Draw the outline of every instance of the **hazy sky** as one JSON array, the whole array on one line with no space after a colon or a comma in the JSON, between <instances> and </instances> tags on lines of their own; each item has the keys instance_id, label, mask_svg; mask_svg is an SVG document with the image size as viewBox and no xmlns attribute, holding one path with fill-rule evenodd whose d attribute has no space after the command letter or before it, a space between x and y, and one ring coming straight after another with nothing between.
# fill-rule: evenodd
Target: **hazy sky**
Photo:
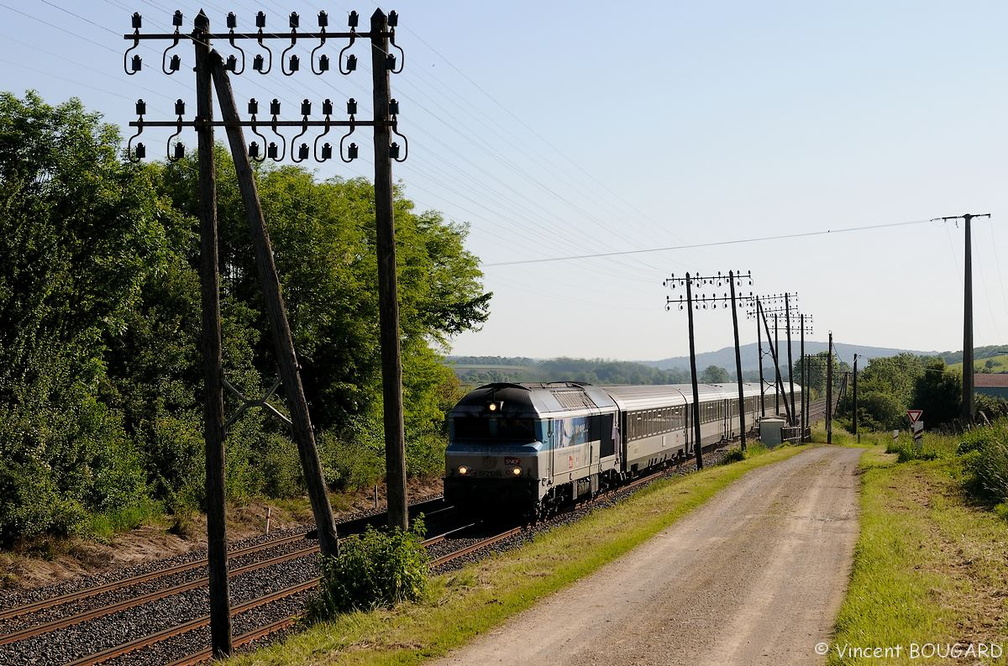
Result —
<instances>
[{"instance_id":1,"label":"hazy sky","mask_svg":"<svg viewBox=\"0 0 1008 666\"><path fill-rule=\"evenodd\" d=\"M665 2L416 2L382 8L399 12L397 42L405 51L404 71L392 77L393 96L400 101L399 128L409 139L409 160L394 166L394 177L417 205L469 226L468 248L481 259L492 301L490 318L481 332L461 335L452 349L455 354L650 360L688 353L686 312L666 310L666 276L751 270L755 294L798 292L798 306L814 318L814 339L869 345L947 351L962 347L963 224L928 220L967 212L993 215L973 222L975 344L1008 344L1006 188L1008 181L1008 4L1001 2ZM142 13L145 33L172 32L171 13L182 9L186 33L201 6L215 29L224 33L226 14L236 12L239 30L253 31L255 12L265 10L268 29L288 33L288 14L299 11L302 32L315 31L320 8L329 12L330 32L344 31L349 10L360 11L363 31L376 5L323 2L205 2L0 0L0 55L5 89L19 95L31 87L54 105L74 95L129 135L137 97L146 100L149 120L171 120L176 97L194 111L191 45L179 46L183 70L171 77L160 72L161 50L150 41L140 47L144 71L127 77L122 66L133 11ZM350 77L307 72L311 41L296 44L304 69L293 77L247 73L234 82L241 109L248 97L282 100L284 119L296 120L302 98L312 99L316 115L323 99L331 98L339 112L351 96L359 100L362 119L370 115L370 58L364 39L354 47L361 69ZM731 313L721 308L696 314L697 351L715 350L732 344ZM370 131L360 130L361 159L351 164L309 164L320 178L373 176ZM145 130L149 158L161 158L169 132ZM742 343L755 341L755 323L741 316ZM331 38L324 51L334 60L343 43ZM196 138L188 131L181 139L193 150Z\"/></svg>"}]
</instances>

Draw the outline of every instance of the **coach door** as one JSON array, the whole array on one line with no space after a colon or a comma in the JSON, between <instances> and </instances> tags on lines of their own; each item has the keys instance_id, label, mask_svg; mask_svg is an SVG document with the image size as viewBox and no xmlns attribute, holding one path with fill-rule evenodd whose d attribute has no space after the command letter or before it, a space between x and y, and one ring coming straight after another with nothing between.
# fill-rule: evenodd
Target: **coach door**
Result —
<instances>
[{"instance_id":1,"label":"coach door","mask_svg":"<svg viewBox=\"0 0 1008 666\"><path fill-rule=\"evenodd\" d=\"M694 431L692 424L692 420L694 416L694 404L684 404L685 416L684 420L685 424L684 443L685 441L684 452L688 454L692 454L696 452L691 448L692 438Z\"/></svg>"}]
</instances>

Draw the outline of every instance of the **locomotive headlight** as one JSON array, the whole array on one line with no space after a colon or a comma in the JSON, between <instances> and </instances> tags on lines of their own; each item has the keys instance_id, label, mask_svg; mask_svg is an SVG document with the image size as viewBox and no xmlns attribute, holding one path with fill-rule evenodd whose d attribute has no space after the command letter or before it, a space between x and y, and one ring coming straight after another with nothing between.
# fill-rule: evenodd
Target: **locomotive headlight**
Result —
<instances>
[{"instance_id":1,"label":"locomotive headlight","mask_svg":"<svg viewBox=\"0 0 1008 666\"><path fill-rule=\"evenodd\" d=\"M458 471L459 475L464 476L468 474L469 470L469 468L463 465L458 467L457 471Z\"/></svg>"},{"instance_id":2,"label":"locomotive headlight","mask_svg":"<svg viewBox=\"0 0 1008 666\"><path fill-rule=\"evenodd\" d=\"M521 475L522 471L521 467L515 467L510 470L511 475L516 477Z\"/></svg>"}]
</instances>

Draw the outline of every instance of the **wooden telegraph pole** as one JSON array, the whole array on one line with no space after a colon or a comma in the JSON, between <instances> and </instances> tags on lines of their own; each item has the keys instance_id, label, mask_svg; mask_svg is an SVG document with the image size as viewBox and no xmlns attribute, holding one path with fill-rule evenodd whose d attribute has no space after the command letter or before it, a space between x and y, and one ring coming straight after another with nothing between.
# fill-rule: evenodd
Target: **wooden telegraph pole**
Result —
<instances>
[{"instance_id":1,"label":"wooden telegraph pole","mask_svg":"<svg viewBox=\"0 0 1008 666\"><path fill-rule=\"evenodd\" d=\"M779 362L778 345L771 342L771 337L765 309L762 304L763 298L756 298L756 316L762 323L767 336L768 343L775 370L775 385L778 396L784 396L784 387L781 373L779 367ZM783 402L785 409L786 420L790 423L792 422L792 415L790 409L790 404L786 398ZM775 405L776 413L779 414L779 399ZM779 298L775 296L765 298L768 300L773 300ZM774 314L775 322L778 315Z\"/></svg>"},{"instance_id":2,"label":"wooden telegraph pole","mask_svg":"<svg viewBox=\"0 0 1008 666\"><path fill-rule=\"evenodd\" d=\"M833 338L831 330L829 334L826 375L826 415L827 443L832 445L832 415L833 411L832 398L832 386L833 380L832 376L833 356Z\"/></svg>"},{"instance_id":3,"label":"wooden telegraph pole","mask_svg":"<svg viewBox=\"0 0 1008 666\"><path fill-rule=\"evenodd\" d=\"M795 397L793 373L792 340L792 334L789 295L785 292L785 314L787 341L788 349L787 347L788 368L792 422L790 424L792 427L798 425L793 420L796 414L795 407Z\"/></svg>"},{"instance_id":4,"label":"wooden telegraph pole","mask_svg":"<svg viewBox=\"0 0 1008 666\"><path fill-rule=\"evenodd\" d=\"M760 418L766 417L765 410L765 403L764 399L765 385L763 366L764 361L763 356L761 336L761 323L758 316L756 325L757 331L757 349L759 376L760 394Z\"/></svg>"},{"instance_id":5,"label":"wooden telegraph pole","mask_svg":"<svg viewBox=\"0 0 1008 666\"><path fill-rule=\"evenodd\" d=\"M809 385L810 377L805 345L805 333L811 333L811 326L812 322L811 317L804 313L800 313L800 328L801 332L800 343L801 375L802 394L801 405L801 415L802 441L807 441L806 432L810 429L809 408L811 391Z\"/></svg>"},{"instance_id":6,"label":"wooden telegraph pole","mask_svg":"<svg viewBox=\"0 0 1008 666\"><path fill-rule=\"evenodd\" d=\"M964 271L964 305L963 328L963 367L961 417L968 423L972 423L974 415L974 371L973 326L973 294L972 271L971 232L971 222L973 218L984 217L990 218L990 213L983 214L967 214L937 218L944 221L959 219L963 219L965 228Z\"/></svg>"},{"instance_id":7,"label":"wooden telegraph pole","mask_svg":"<svg viewBox=\"0 0 1008 666\"><path fill-rule=\"evenodd\" d=\"M734 333L735 353L739 407L740 447L742 451L746 451L746 434L745 407L740 350L739 333L735 287L735 275L733 271L729 271L729 281L731 288L732 316Z\"/></svg>"},{"instance_id":8,"label":"wooden telegraph pole","mask_svg":"<svg viewBox=\"0 0 1008 666\"><path fill-rule=\"evenodd\" d=\"M858 429L858 400L857 381L858 369L857 365L858 361L858 355L854 353L853 364L853 381L852 385L853 395L853 408L852 423L853 433L859 443L860 439Z\"/></svg>"},{"instance_id":9,"label":"wooden telegraph pole","mask_svg":"<svg viewBox=\"0 0 1008 666\"><path fill-rule=\"evenodd\" d=\"M692 390L693 397L692 414L696 466L698 470L703 468L701 437L701 427L699 409L698 381L696 368L695 351L692 294L690 274L686 273L686 281L689 343Z\"/></svg>"},{"instance_id":10,"label":"wooden telegraph pole","mask_svg":"<svg viewBox=\"0 0 1008 666\"><path fill-rule=\"evenodd\" d=\"M316 522L321 553L333 556L338 553L338 543L333 515L323 476L314 434L299 372L299 368L271 244L244 139L239 116L228 77L219 54L215 52L210 56L210 66L228 137L254 249L281 378L291 411L291 419L310 502Z\"/></svg>"},{"instance_id":11,"label":"wooden telegraph pole","mask_svg":"<svg viewBox=\"0 0 1008 666\"><path fill-rule=\"evenodd\" d=\"M974 412L974 361L973 338L973 311L971 241L971 221L974 215L964 214L965 237L964 264L964 303L963 348L962 412L962 416L967 423L972 423Z\"/></svg>"},{"instance_id":12,"label":"wooden telegraph pole","mask_svg":"<svg viewBox=\"0 0 1008 666\"><path fill-rule=\"evenodd\" d=\"M781 378L779 366L780 359L779 354L779 329L778 314L773 313L774 327L774 341L771 348L774 356L775 374L776 381L781 384ZM781 385L775 397L775 414L780 414L780 400L783 394L783 386ZM769 344L769 329L767 332Z\"/></svg>"},{"instance_id":13,"label":"wooden telegraph pole","mask_svg":"<svg viewBox=\"0 0 1008 666\"><path fill-rule=\"evenodd\" d=\"M229 13L229 32L213 35L207 15L201 10L190 36L180 36L183 14L177 10L173 17L174 33L141 34L142 18L138 11L132 18L133 33L123 36L134 43L124 54L123 67L128 76L142 71L142 57L134 52L145 40L172 41L162 56L162 71L168 76L182 69L179 55L167 56L183 37L192 38L196 49L197 119L184 121L184 102L177 103L175 121L146 120L144 100L137 100L137 120L128 124L138 130L127 142L127 157L136 163L146 156L145 146L137 140L146 127L171 127L180 133L183 127L195 127L199 136L199 165L201 252L202 349L205 369L205 422L209 576L212 646L215 659L229 655L232 648L228 591L224 510L224 422L222 356L213 128L221 125L226 128L245 208L276 352L280 376L292 414L290 418L316 523L322 554L335 555L339 551L336 533L272 250L249 159L283 161L272 143L261 158L256 142L246 148L241 127L265 126L254 119L240 120L226 72L243 73L245 52L235 45L235 40L254 39L263 47L263 40L319 40L320 48L329 39L348 39L339 57L339 71L346 76L356 70L356 55L343 55L360 37L369 37L373 54L375 120L357 120L355 100L347 101L348 120L332 120L331 101L325 100L323 120L310 120L310 101L303 102L301 121L278 121L279 101L270 128L285 147L288 139L277 128L298 126L305 132L308 127L350 129L340 142L340 157L345 163L357 158L357 145L351 142L344 153L344 142L359 125L375 127L376 171L375 193L384 392L390 524L407 528L402 384L390 159L400 161L398 144L389 144L390 132L407 141L397 130L398 103L390 99L389 73L399 73L388 47L398 48L395 39L396 13L377 10L372 18L372 33L357 33L358 12L348 13L349 32L327 32L327 12L319 11L317 32L299 32L299 15L290 13L290 32L264 31L266 17L263 11L256 16L258 32L235 32L236 18ZM211 40L227 38L242 57L230 56L226 65L211 47ZM299 55L280 56L282 73L292 75L301 68ZM331 67L325 53L311 63L311 71L319 76ZM212 110L215 85L224 121L214 122ZM326 143L315 157L320 163L332 158L332 147ZM262 406L288 420L263 401L246 400L239 413L250 406ZM183 157L184 149L180 142L167 158L172 162ZM263 69L261 56L254 59L252 68L265 75L273 64ZM305 142L298 148L299 161L307 158L311 150Z\"/></svg>"},{"instance_id":14,"label":"wooden telegraph pole","mask_svg":"<svg viewBox=\"0 0 1008 666\"><path fill-rule=\"evenodd\" d=\"M206 36L209 30L209 18L201 11L194 23L193 40L195 45L199 187L199 200L201 251L200 268L202 316L202 344L205 386L204 430L205 438L206 503L208 550L208 578L211 625L211 646L215 659L228 657L232 651L232 637L229 596L225 508L223 373L221 319L219 291L218 234L215 171L212 91L209 58L210 48Z\"/></svg>"},{"instance_id":15,"label":"wooden telegraph pole","mask_svg":"<svg viewBox=\"0 0 1008 666\"><path fill-rule=\"evenodd\" d=\"M397 290L396 256L390 145L390 79L388 17L377 8L371 18L371 31L374 111L375 191L379 300L386 464L386 476L389 525L405 530L408 526L400 332Z\"/></svg>"}]
</instances>

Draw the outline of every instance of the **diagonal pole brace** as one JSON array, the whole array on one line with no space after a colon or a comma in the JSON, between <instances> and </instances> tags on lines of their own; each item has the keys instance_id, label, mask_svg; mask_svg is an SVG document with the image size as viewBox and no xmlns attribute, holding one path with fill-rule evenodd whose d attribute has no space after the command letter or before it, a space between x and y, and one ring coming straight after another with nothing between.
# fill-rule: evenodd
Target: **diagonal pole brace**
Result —
<instances>
[{"instance_id":1,"label":"diagonal pole brace","mask_svg":"<svg viewBox=\"0 0 1008 666\"><path fill-rule=\"evenodd\" d=\"M225 431L229 430L231 426L247 410L254 407L259 407L269 412L288 425L292 425L291 419L278 410L267 401L283 383L279 376L272 386L261 399L250 399L245 396L225 378L223 380L223 385L237 398L243 403L236 412L229 418L224 427Z\"/></svg>"}]
</instances>

